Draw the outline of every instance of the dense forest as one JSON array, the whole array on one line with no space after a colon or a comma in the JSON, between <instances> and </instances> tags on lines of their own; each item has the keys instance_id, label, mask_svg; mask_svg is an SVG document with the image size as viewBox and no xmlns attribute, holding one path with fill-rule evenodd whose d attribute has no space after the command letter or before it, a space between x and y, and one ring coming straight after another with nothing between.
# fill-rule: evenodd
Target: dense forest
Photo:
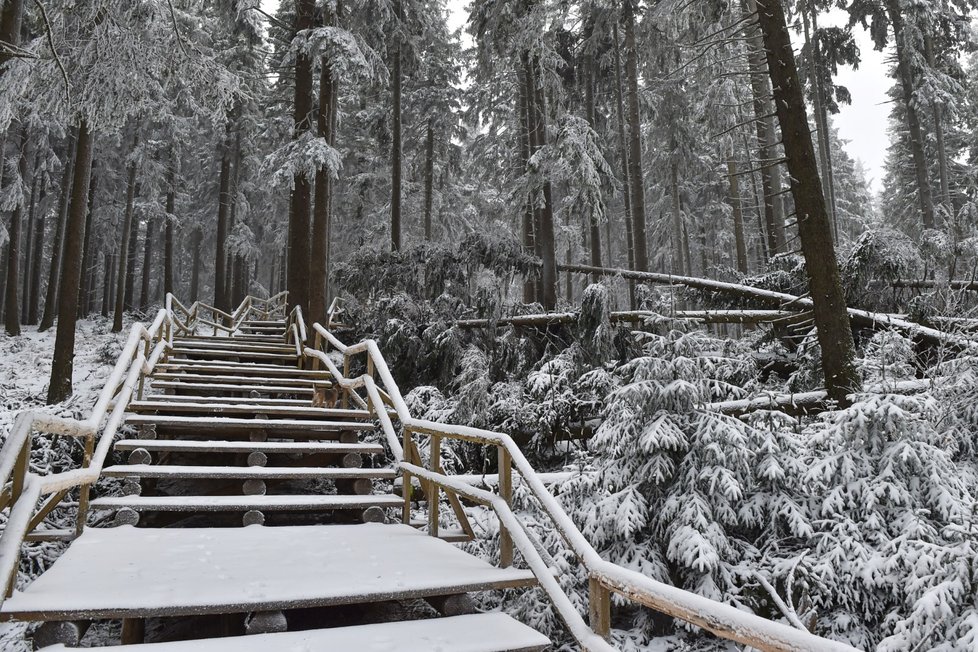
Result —
<instances>
[{"instance_id":1,"label":"dense forest","mask_svg":"<svg viewBox=\"0 0 978 652\"><path fill-rule=\"evenodd\" d=\"M971 650L978 642L975 506L978 502L978 64L975 0L682 0L473 0L464 8L442 0L0 0L0 305L8 338L51 329L55 338L46 403L71 397L78 320L97 320L114 333L158 308L168 294L230 310L248 295L268 297L286 289L311 326L339 297L350 340L377 338L413 410L431 420L489 428L512 434L539 468L562 473L554 492L603 556L657 579L866 650ZM865 32L888 57L890 143L878 194L833 124L851 91L835 81L841 68L862 61L856 35ZM643 649L656 636L670 636L675 649L714 649L718 642L664 617L616 603L614 619L624 649ZM512 596L505 607L558 641L560 624L536 593ZM492 470L475 446L443 449L443 465L460 473ZM462 30L449 29L449 15L466 13Z\"/></svg>"}]
</instances>

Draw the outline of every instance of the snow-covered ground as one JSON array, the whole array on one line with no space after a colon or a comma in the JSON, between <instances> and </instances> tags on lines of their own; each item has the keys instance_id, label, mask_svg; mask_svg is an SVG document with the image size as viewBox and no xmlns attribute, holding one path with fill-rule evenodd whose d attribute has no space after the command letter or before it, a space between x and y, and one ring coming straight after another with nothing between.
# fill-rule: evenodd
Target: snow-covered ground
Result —
<instances>
[{"instance_id":1,"label":"snow-covered ground","mask_svg":"<svg viewBox=\"0 0 978 652\"><path fill-rule=\"evenodd\" d=\"M78 321L76 336L73 397L63 403L51 406L45 404L56 330L53 328L39 334L34 326L24 326L20 337L10 337L0 331L0 442L5 441L12 427L16 415L23 410L41 410L63 415L83 418L88 415L105 380L113 368L129 331L128 325L121 334L111 334L111 321L101 318ZM0 624L0 650L7 652L26 652L31 649L30 643L24 639L25 624Z\"/></svg>"}]
</instances>

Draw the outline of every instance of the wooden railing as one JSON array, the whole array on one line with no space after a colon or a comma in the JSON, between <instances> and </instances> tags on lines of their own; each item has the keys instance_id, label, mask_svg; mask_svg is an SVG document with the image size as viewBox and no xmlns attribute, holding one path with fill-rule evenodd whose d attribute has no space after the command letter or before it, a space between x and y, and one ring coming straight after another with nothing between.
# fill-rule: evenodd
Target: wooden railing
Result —
<instances>
[{"instance_id":1,"label":"wooden railing","mask_svg":"<svg viewBox=\"0 0 978 652\"><path fill-rule=\"evenodd\" d=\"M216 335L220 332L230 334L236 331L245 320L252 319L266 320L276 317L285 317L288 292L283 291L267 299L263 299L251 296L246 297L232 314L204 302L196 301L188 309L172 294L167 294L165 308L168 314L172 316L176 335L193 334L198 326L207 326L212 328L212 334Z\"/></svg>"},{"instance_id":2,"label":"wooden railing","mask_svg":"<svg viewBox=\"0 0 978 652\"><path fill-rule=\"evenodd\" d=\"M174 334L193 333L199 324L213 326L213 320L204 320L200 314L220 315L220 311L198 301L188 309L170 294L149 328L140 323L133 325L125 345L88 418L83 420L65 418L34 411L18 413L10 433L0 450L0 511L11 509L0 537L0 576L5 583L0 599L0 605L12 592L15 585L22 545L75 488L79 496L74 528L69 531L56 531L34 537L49 540L70 540L81 534L87 521L90 487L99 479L105 461L132 397L142 398L145 379L171 348ZM42 476L31 472L29 468L34 432L74 437L83 440L84 451L81 468ZM246 298L232 314L223 313L229 318L229 324L217 327L232 333L249 314L266 318L284 312L285 303L282 294L270 299Z\"/></svg>"},{"instance_id":3,"label":"wooden railing","mask_svg":"<svg viewBox=\"0 0 978 652\"><path fill-rule=\"evenodd\" d=\"M578 644L585 650L611 650L611 594L701 627L721 637L767 652L809 651L853 652L856 648L811 634L655 580L601 558L541 480L514 441L508 435L475 428L437 423L412 417L376 341L366 340L348 347L327 328L318 323L313 325L314 341L303 351L315 367L322 363L331 373L347 399L368 410L377 418L402 473L403 521L410 523L413 488L412 478L416 478L424 489L428 505L428 532L435 537L439 532L439 499L444 492L464 528L466 521L458 502L460 498L491 508L500 521L499 562L502 567L512 565L515 550L519 551ZM547 517L588 575L588 621L579 613L538 550L539 541L530 535L512 508L513 473L519 474ZM440 446L447 439L495 447L499 468L498 493L491 493L446 474L440 466ZM427 466L421 462L414 436L427 434L430 447ZM352 378L350 371L357 356L364 356L365 373ZM331 324L339 309L335 300L328 312L327 324ZM329 355L334 350L343 356L342 371ZM392 421L396 419L401 427L400 438Z\"/></svg>"}]
</instances>

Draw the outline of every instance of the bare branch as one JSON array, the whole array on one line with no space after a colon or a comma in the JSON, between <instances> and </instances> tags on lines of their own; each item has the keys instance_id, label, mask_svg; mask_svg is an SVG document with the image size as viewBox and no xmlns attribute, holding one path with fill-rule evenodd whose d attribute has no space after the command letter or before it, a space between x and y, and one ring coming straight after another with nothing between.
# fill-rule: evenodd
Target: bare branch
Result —
<instances>
[{"instance_id":1,"label":"bare branch","mask_svg":"<svg viewBox=\"0 0 978 652\"><path fill-rule=\"evenodd\" d=\"M47 40L53 56L63 78L65 89L65 98L67 106L71 104L70 82L64 65L55 47L52 29L45 6L40 0L34 0L40 11L44 23Z\"/></svg>"}]
</instances>

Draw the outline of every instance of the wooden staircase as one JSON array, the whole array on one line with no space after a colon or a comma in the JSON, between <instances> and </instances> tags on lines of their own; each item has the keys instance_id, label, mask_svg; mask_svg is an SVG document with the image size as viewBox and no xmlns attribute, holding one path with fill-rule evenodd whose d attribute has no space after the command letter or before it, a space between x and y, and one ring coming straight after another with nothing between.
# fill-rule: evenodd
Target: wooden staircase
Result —
<instances>
[{"instance_id":1,"label":"wooden staircase","mask_svg":"<svg viewBox=\"0 0 978 652\"><path fill-rule=\"evenodd\" d=\"M171 295L150 325L136 324L88 419L63 418L42 412L20 412L0 451L0 512L6 515L0 535L0 575L7 583L0 597L0 621L41 621L33 636L36 647L53 650L77 646L92 621L122 620L120 643L144 652L307 652L315 650L502 652L546 650L549 639L503 613L475 613L468 593L538 586L579 650L612 652L612 595L765 652L855 652L853 648L674 587L602 559L560 505L508 434L413 418L376 342L368 340L348 346L335 337L335 300L325 325L315 323L309 334L299 306L286 313L284 293L268 299L246 298L232 314L197 301L188 309ZM439 463L444 440L480 446L498 462L491 490L473 486L470 476L446 474ZM32 442L49 434L75 438L84 452L79 467L41 475L31 471ZM16 590L22 547L40 541L70 541L70 547L45 573ZM499 522L494 565L450 543L476 536L462 502ZM563 540L563 550L548 551L512 507L516 477L544 521ZM557 580L557 555L576 563L578 572ZM587 579L574 600L565 588L583 577ZM423 608L400 613L390 605L409 603ZM450 513L459 528L444 527ZM65 511L76 521L65 529Z\"/></svg>"},{"instance_id":2,"label":"wooden staircase","mask_svg":"<svg viewBox=\"0 0 978 652\"><path fill-rule=\"evenodd\" d=\"M123 480L123 495L109 495L110 482L99 482L89 506L93 519L115 527L87 527L48 571L4 602L0 618L44 621L35 643L77 645L88 622L120 618L124 623L121 644L143 643L146 618L191 618L212 614L231 619L224 632L248 631L255 636L146 644L135 649L160 650L452 649L484 652L546 649L548 639L503 614L462 613L469 592L535 585L534 573L516 568L497 568L409 525L392 524L405 501L392 493L396 470L369 411L344 405L328 371L305 369L294 344L287 343L285 319L245 321L229 336L187 335L173 338L170 350L145 379L145 394L128 405L125 422L135 433L113 443L115 463L104 467L100 477ZM289 632L289 621L299 612L308 624L309 609L424 599L444 613L441 618Z\"/></svg>"}]
</instances>

